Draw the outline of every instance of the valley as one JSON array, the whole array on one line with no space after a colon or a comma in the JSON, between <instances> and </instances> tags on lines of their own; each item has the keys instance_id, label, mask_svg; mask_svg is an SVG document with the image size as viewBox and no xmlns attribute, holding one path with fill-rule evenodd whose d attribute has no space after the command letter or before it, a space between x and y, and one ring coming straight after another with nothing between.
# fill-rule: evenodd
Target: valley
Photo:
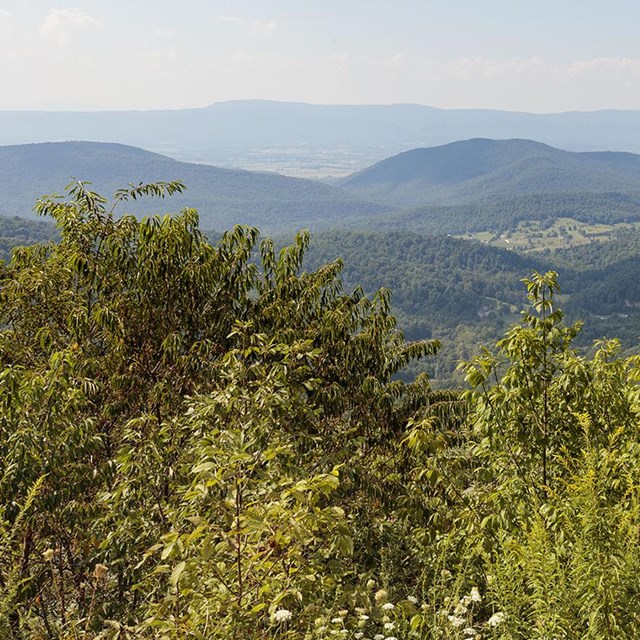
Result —
<instances>
[{"instance_id":1,"label":"valley","mask_svg":"<svg viewBox=\"0 0 640 640\"><path fill-rule=\"evenodd\" d=\"M495 341L516 318L525 303L520 280L532 271L559 271L562 304L571 319L585 321L580 344L585 348L596 338L616 335L626 350L635 350L640 342L640 291L635 284L635 269L640 256L640 157L629 154L575 154L529 141L472 140L400 154L330 185L268 173L225 169L183 162L131 147L98 143L67 143L0 147L0 168L12 186L0 194L0 211L28 215L42 189L53 193L72 178L91 179L93 190L109 193L132 180L136 183L177 177L185 183L188 191L165 202L127 203L125 210L140 216L178 210L187 205L197 207L201 227L213 240L235 223L256 226L282 246L290 242L295 232L306 227L313 232L305 264L309 270L337 259L343 260L343 282L348 289L360 285L368 295L385 286L392 292L391 304L407 339L437 338L443 343L439 354L422 364L414 364L402 374L408 379L426 369L437 387L463 383L462 375L455 372L458 360L471 358L483 345ZM0 247L6 260L12 246L56 236L50 224L32 219L1 218ZM546 189L550 173L554 175L552 190Z\"/></svg>"},{"instance_id":2,"label":"valley","mask_svg":"<svg viewBox=\"0 0 640 640\"><path fill-rule=\"evenodd\" d=\"M77 112L71 111L0 111L0 145L78 140L123 144L140 147L186 162L200 163L235 169L269 170L297 177L314 178L348 175L401 152L420 147L432 147L458 140L481 137L495 139L523 138L574 151L622 151L640 153L640 111L609 110L542 114L485 109L442 109L418 104L360 105L330 105L262 100L233 100L216 102L201 108L162 110Z\"/></svg>"}]
</instances>

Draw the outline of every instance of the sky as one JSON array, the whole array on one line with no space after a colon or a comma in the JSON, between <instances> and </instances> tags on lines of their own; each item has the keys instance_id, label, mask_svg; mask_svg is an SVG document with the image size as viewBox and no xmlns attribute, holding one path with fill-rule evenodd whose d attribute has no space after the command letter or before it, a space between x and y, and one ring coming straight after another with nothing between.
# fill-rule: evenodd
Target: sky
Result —
<instances>
[{"instance_id":1,"label":"sky","mask_svg":"<svg viewBox=\"0 0 640 640\"><path fill-rule=\"evenodd\" d=\"M226 100L262 99L334 104L368 104L417 103L443 108L484 108L539 112L608 109L640 109L640 1L632 0L129 0L0 0L0 110L100 110L192 108Z\"/></svg>"}]
</instances>

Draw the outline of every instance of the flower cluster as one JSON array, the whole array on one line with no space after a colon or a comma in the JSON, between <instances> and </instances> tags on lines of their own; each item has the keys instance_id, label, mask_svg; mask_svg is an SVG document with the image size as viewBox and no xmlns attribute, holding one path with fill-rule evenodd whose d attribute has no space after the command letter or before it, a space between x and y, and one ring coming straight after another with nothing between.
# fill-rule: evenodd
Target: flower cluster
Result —
<instances>
[{"instance_id":1,"label":"flower cluster","mask_svg":"<svg viewBox=\"0 0 640 640\"><path fill-rule=\"evenodd\" d=\"M272 613L271 617L273 622L278 623L285 623L292 619L292 614L289 610L285 609L278 609Z\"/></svg>"},{"instance_id":2,"label":"flower cluster","mask_svg":"<svg viewBox=\"0 0 640 640\"><path fill-rule=\"evenodd\" d=\"M444 608L440 609L438 613L439 617L445 621L456 636L465 640L482 640L484 631L494 629L504 621L505 617L503 612L496 612L485 622L476 619L480 613L477 606L482 602L482 597L478 588L474 586L469 593L456 600L444 598Z\"/></svg>"},{"instance_id":3,"label":"flower cluster","mask_svg":"<svg viewBox=\"0 0 640 640\"><path fill-rule=\"evenodd\" d=\"M440 604L420 601L415 595L393 600L386 589L375 590L375 582L369 581L366 589L357 591L349 601L354 604L316 618L313 630L305 636L305 640L327 640L344 638L351 640L418 640L437 628L440 634L435 637L454 638L458 640L482 640L495 636L495 629L505 621L505 614L499 611L494 613L486 620L487 608L482 606L483 598L478 587L472 587L468 593L458 598L445 597Z\"/></svg>"},{"instance_id":4,"label":"flower cluster","mask_svg":"<svg viewBox=\"0 0 640 640\"><path fill-rule=\"evenodd\" d=\"M333 638L347 638L357 640L397 640L412 637L417 637L415 630L411 630L410 620L420 612L419 599L412 595L396 601L392 601L386 588L375 590L376 584L374 580L369 580L364 590L358 593L358 606L338 611L338 615L320 617L316 620L314 640L323 640Z\"/></svg>"}]
</instances>

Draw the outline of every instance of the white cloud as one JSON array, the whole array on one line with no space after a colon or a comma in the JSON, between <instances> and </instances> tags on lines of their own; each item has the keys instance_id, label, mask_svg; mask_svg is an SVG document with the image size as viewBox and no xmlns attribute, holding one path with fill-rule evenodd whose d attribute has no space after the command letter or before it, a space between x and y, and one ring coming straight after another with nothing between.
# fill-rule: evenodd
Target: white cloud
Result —
<instances>
[{"instance_id":1,"label":"white cloud","mask_svg":"<svg viewBox=\"0 0 640 640\"><path fill-rule=\"evenodd\" d=\"M406 55L402 52L398 52L384 60L382 64L384 68L388 71L395 71L401 68L405 64L406 60Z\"/></svg>"},{"instance_id":2,"label":"white cloud","mask_svg":"<svg viewBox=\"0 0 640 640\"><path fill-rule=\"evenodd\" d=\"M640 76L640 60L626 57L624 58L598 58L583 60L576 60L566 67L566 74L573 76L587 76L595 74L613 74L617 76L628 76L632 78L636 78Z\"/></svg>"},{"instance_id":3,"label":"white cloud","mask_svg":"<svg viewBox=\"0 0 640 640\"><path fill-rule=\"evenodd\" d=\"M250 29L253 34L258 36L265 37L271 37L275 31L277 27L277 22L272 19L267 20L255 20L250 23Z\"/></svg>"},{"instance_id":4,"label":"white cloud","mask_svg":"<svg viewBox=\"0 0 640 640\"><path fill-rule=\"evenodd\" d=\"M70 9L57 9L51 10L39 28L40 34L61 47L67 46L75 36L89 29L97 28L102 26L101 22L78 8L72 8Z\"/></svg>"},{"instance_id":5,"label":"white cloud","mask_svg":"<svg viewBox=\"0 0 640 640\"><path fill-rule=\"evenodd\" d=\"M340 53L330 54L329 58L337 71L341 73L345 73L348 72L353 59L352 55L348 52L344 52Z\"/></svg>"}]
</instances>

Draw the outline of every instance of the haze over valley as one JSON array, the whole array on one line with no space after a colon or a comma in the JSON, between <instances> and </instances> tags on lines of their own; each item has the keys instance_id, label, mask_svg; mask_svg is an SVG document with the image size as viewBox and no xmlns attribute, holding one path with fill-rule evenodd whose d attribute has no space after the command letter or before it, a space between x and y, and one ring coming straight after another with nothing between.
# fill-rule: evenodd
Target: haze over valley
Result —
<instances>
[{"instance_id":1,"label":"haze over valley","mask_svg":"<svg viewBox=\"0 0 640 640\"><path fill-rule=\"evenodd\" d=\"M210 164L223 167L274 171L288 175L306 177L345 176L392 155L418 147L430 147L470 138L517 138L530 139L571 151L624 151L640 153L640 111L569 112L553 114L538 114L478 109L441 109L415 104L375 105L328 105L249 100L214 103L204 108L151 111L61 112L0 111L0 145L70 140L112 142L145 148L184 161Z\"/></svg>"}]
</instances>

